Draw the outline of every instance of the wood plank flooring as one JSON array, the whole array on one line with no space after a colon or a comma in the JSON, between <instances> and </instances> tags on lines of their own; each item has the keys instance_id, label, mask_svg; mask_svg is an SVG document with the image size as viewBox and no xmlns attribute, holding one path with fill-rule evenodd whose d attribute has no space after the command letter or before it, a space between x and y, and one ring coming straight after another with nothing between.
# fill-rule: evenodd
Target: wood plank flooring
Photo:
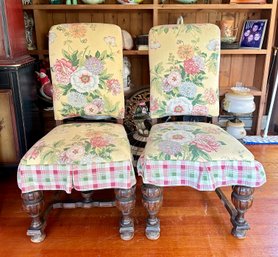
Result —
<instances>
[{"instance_id":1,"label":"wood plank flooring","mask_svg":"<svg viewBox=\"0 0 278 257\"><path fill-rule=\"evenodd\" d=\"M191 188L179 187L165 189L163 206L160 212L161 224L161 238L156 241L148 241L144 235L144 226L146 213L141 204L140 187L137 188L137 200L135 212L135 218L136 232L133 240L127 242L120 240L118 233L119 211L115 208L99 208L87 209L55 210L50 214L46 230L47 236L44 242L39 244L31 243L29 239L25 234L30 221L26 214L21 207L20 191L17 187L15 171L4 174L0 170L0 257L56 257L123 256L158 257L163 256L168 257L187 256L200 257L208 256L223 257L227 256L254 257L278 256L278 146L257 145L248 147L254 154L259 161L263 163L267 174L267 183L262 187L255 190L255 199L252 207L248 210L246 217L251 227L246 239L239 240L230 235L231 227L229 216L224 207L214 192L199 192ZM225 188L224 192L229 196L231 192L230 188Z\"/></svg>"}]
</instances>

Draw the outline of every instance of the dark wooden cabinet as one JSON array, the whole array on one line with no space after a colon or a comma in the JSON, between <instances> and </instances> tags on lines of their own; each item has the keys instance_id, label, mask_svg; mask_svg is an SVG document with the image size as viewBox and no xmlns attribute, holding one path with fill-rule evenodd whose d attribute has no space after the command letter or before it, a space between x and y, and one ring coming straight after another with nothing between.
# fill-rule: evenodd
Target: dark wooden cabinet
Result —
<instances>
[{"instance_id":1,"label":"dark wooden cabinet","mask_svg":"<svg viewBox=\"0 0 278 257\"><path fill-rule=\"evenodd\" d=\"M34 78L34 61L23 64L8 66L0 66L0 120L1 124L0 139L0 164L3 165L17 164L22 156L35 142L41 135L40 119L39 114L39 110L37 106L37 97L36 86Z\"/></svg>"},{"instance_id":2,"label":"dark wooden cabinet","mask_svg":"<svg viewBox=\"0 0 278 257\"><path fill-rule=\"evenodd\" d=\"M39 116L39 112L36 103L37 94L34 68L35 64L35 60L28 54L25 37L22 4L21 0L0 0L0 91L0 166L8 166L17 164L23 155L35 142L41 135Z\"/></svg>"}]
</instances>

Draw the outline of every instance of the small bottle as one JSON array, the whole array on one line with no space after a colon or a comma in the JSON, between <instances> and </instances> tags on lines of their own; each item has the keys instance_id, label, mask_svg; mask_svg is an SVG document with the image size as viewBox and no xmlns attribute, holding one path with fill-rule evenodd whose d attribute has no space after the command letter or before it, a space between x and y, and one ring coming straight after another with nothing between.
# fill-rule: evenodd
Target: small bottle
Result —
<instances>
[{"instance_id":1,"label":"small bottle","mask_svg":"<svg viewBox=\"0 0 278 257\"><path fill-rule=\"evenodd\" d=\"M66 0L66 5L71 5L71 0Z\"/></svg>"},{"instance_id":2,"label":"small bottle","mask_svg":"<svg viewBox=\"0 0 278 257\"><path fill-rule=\"evenodd\" d=\"M77 2L79 1L75 0L72 0L72 4L75 5L79 4Z\"/></svg>"}]
</instances>

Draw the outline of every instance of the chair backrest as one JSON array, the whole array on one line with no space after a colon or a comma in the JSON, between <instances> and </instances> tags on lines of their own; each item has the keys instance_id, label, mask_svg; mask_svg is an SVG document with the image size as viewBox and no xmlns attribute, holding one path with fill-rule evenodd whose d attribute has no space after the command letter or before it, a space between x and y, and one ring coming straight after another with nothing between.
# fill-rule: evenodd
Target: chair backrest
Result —
<instances>
[{"instance_id":1,"label":"chair backrest","mask_svg":"<svg viewBox=\"0 0 278 257\"><path fill-rule=\"evenodd\" d=\"M53 87L53 96L54 114L56 120L62 120L68 118L82 116L109 116L118 119L123 119L124 113L123 66L122 39L120 27L110 24L80 23L76 24L62 24L51 27L49 34L49 54Z\"/></svg>"},{"instance_id":2,"label":"chair backrest","mask_svg":"<svg viewBox=\"0 0 278 257\"><path fill-rule=\"evenodd\" d=\"M159 118L167 116L186 115L211 116L219 116L219 74L220 52L220 30L216 25L210 24L178 24L176 25L164 25L153 27L149 33L149 51L150 77L151 81L150 90L150 114L152 118Z\"/></svg>"}]
</instances>

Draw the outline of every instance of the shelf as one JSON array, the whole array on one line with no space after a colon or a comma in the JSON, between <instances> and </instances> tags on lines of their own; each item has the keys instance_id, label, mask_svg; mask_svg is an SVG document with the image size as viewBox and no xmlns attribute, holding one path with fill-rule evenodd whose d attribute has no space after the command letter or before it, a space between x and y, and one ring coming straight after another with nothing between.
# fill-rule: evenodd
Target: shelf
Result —
<instances>
[{"instance_id":1,"label":"shelf","mask_svg":"<svg viewBox=\"0 0 278 257\"><path fill-rule=\"evenodd\" d=\"M146 50L124 50L123 53L125 55L131 56L134 55L148 55L148 51ZM32 55L48 55L49 53L49 51L47 50L29 50L29 54Z\"/></svg>"},{"instance_id":2,"label":"shelf","mask_svg":"<svg viewBox=\"0 0 278 257\"><path fill-rule=\"evenodd\" d=\"M261 50L260 48L259 50L255 49L225 49L221 50L221 52L222 55L265 55L267 52L267 50L263 49ZM125 55L148 55L148 50L124 50L123 53ZM29 53L31 55L37 55L41 54L44 55L48 55L48 50L30 50Z\"/></svg>"},{"instance_id":3,"label":"shelf","mask_svg":"<svg viewBox=\"0 0 278 257\"><path fill-rule=\"evenodd\" d=\"M272 9L274 5L270 4L189 4L185 6L184 4L161 4L157 6L158 9L165 10L176 10L174 9L180 10L184 9L193 10L201 10L199 9L206 10L222 10L220 9L227 10L243 10L250 9L248 10L259 9Z\"/></svg>"},{"instance_id":4,"label":"shelf","mask_svg":"<svg viewBox=\"0 0 278 257\"><path fill-rule=\"evenodd\" d=\"M263 55L267 54L267 50L265 49L222 49L221 52L221 54L226 55Z\"/></svg>"},{"instance_id":5,"label":"shelf","mask_svg":"<svg viewBox=\"0 0 278 257\"><path fill-rule=\"evenodd\" d=\"M155 8L156 7L152 4L131 5L113 4L98 4L94 5L94 4L89 5L91 4L85 5L87 4L70 5L62 4L64 5L50 4L43 4L39 5L27 5L23 6L24 11L25 10L74 10L72 11L79 10L129 10L151 10Z\"/></svg>"},{"instance_id":6,"label":"shelf","mask_svg":"<svg viewBox=\"0 0 278 257\"><path fill-rule=\"evenodd\" d=\"M34 5L27 5L23 6L23 10L139 10L151 10L155 9L164 10L201 10L199 9L206 10L244 10L249 9L253 10L258 9L272 9L274 5L270 4L190 4L186 5L182 4L143 4L133 5L111 4L99 4L93 5L87 4L70 5L62 4L64 5L48 4L36 4Z\"/></svg>"},{"instance_id":7,"label":"shelf","mask_svg":"<svg viewBox=\"0 0 278 257\"><path fill-rule=\"evenodd\" d=\"M49 4L49 0L33 0L31 5L24 5L23 8L34 20L35 26L34 30L35 42L38 50L29 51L29 55L36 55L40 60L48 59L48 51L47 36L50 26L63 23L77 23L81 22L110 23L116 24L127 31L134 37L137 35L147 34L151 27L163 24L175 24L178 16L183 16L187 23L208 23L219 24L219 22L226 14L231 13L235 18L235 26L241 29L244 22L248 19L266 19L268 20L263 47L263 49L240 48L238 49L221 49L220 86L220 93L221 99L237 81L241 81L246 85L251 86L251 94L255 95L257 109L256 114L252 119L252 129L256 134L260 133L261 127L261 121L264 114L266 98L268 73L272 57L272 49L273 41L276 25L277 4L278 0L271 0L266 4L203 4L200 0L195 4L182 4L171 0L166 3L162 4L157 0L146 0L144 3L135 5L123 5L115 2L117 0L109 0L102 4L86 4L70 5L62 4L58 5L54 4ZM132 69L132 84L137 85L135 89L140 89L145 85L149 85L150 78L149 73L148 50L124 50L122 55L130 57Z\"/></svg>"},{"instance_id":8,"label":"shelf","mask_svg":"<svg viewBox=\"0 0 278 257\"><path fill-rule=\"evenodd\" d=\"M148 55L148 50L124 50L123 53L125 55Z\"/></svg>"},{"instance_id":9,"label":"shelf","mask_svg":"<svg viewBox=\"0 0 278 257\"><path fill-rule=\"evenodd\" d=\"M262 91L259 90L253 87L247 87L251 90L250 93L251 94L254 96L260 96L262 95ZM226 93L231 92L231 89L227 87L221 88L221 84L220 86L220 90L219 94L220 96L224 96L225 94Z\"/></svg>"}]
</instances>

